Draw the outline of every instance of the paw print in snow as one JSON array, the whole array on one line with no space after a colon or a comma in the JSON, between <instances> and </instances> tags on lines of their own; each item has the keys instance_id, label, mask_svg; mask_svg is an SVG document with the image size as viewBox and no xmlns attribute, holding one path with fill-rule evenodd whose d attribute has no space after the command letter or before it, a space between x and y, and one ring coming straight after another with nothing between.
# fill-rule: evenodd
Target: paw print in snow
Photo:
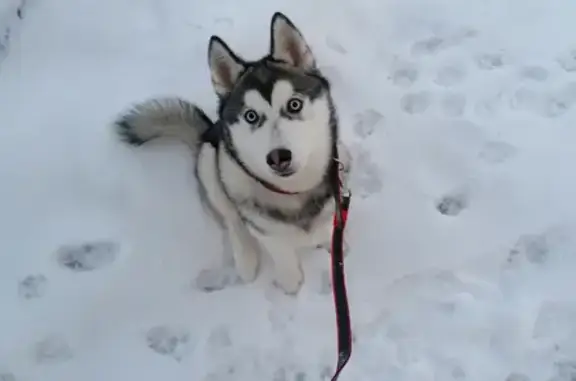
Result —
<instances>
[{"instance_id":1,"label":"paw print in snow","mask_svg":"<svg viewBox=\"0 0 576 381\"><path fill-rule=\"evenodd\" d=\"M465 380L466 378L466 374L464 370L460 366L456 366L452 371L451 373L453 378L458 381Z\"/></svg>"},{"instance_id":2,"label":"paw print in snow","mask_svg":"<svg viewBox=\"0 0 576 381\"><path fill-rule=\"evenodd\" d=\"M306 373L299 371L301 372L297 372L294 376L294 381L305 381L307 380Z\"/></svg>"},{"instance_id":3,"label":"paw print in snow","mask_svg":"<svg viewBox=\"0 0 576 381\"><path fill-rule=\"evenodd\" d=\"M418 70L414 67L410 65L403 65L395 70L392 74L390 78L393 84L400 87L408 87L414 83L418 80L419 74Z\"/></svg>"},{"instance_id":4,"label":"paw print in snow","mask_svg":"<svg viewBox=\"0 0 576 381\"><path fill-rule=\"evenodd\" d=\"M305 372L299 371L293 374L293 377L291 377L288 371L284 368L278 368L274 373L273 377L273 381L307 381L307 377Z\"/></svg>"},{"instance_id":5,"label":"paw print in snow","mask_svg":"<svg viewBox=\"0 0 576 381\"><path fill-rule=\"evenodd\" d=\"M412 115L421 114L425 112L429 106L431 102L431 94L425 90L421 92L404 94L400 101L401 109L408 114Z\"/></svg>"},{"instance_id":6,"label":"paw print in snow","mask_svg":"<svg viewBox=\"0 0 576 381\"><path fill-rule=\"evenodd\" d=\"M572 381L576 380L576 362L572 361L560 361L555 364L555 370L556 374L549 381Z\"/></svg>"},{"instance_id":7,"label":"paw print in snow","mask_svg":"<svg viewBox=\"0 0 576 381\"><path fill-rule=\"evenodd\" d=\"M492 70L500 68L504 66L504 59L502 54L498 53L487 53L479 55L475 58L476 64L480 70Z\"/></svg>"},{"instance_id":8,"label":"paw print in snow","mask_svg":"<svg viewBox=\"0 0 576 381\"><path fill-rule=\"evenodd\" d=\"M165 325L160 325L149 329L146 335L147 346L155 352L162 355L171 357L178 361L179 361L188 353L193 349L190 335L188 331L182 328L172 327Z\"/></svg>"},{"instance_id":9,"label":"paw print in snow","mask_svg":"<svg viewBox=\"0 0 576 381\"><path fill-rule=\"evenodd\" d=\"M13 373L7 372L0 372L0 381L15 381L17 380L15 375Z\"/></svg>"},{"instance_id":10,"label":"paw print in snow","mask_svg":"<svg viewBox=\"0 0 576 381\"><path fill-rule=\"evenodd\" d=\"M422 55L432 55L437 53L443 49L447 46L447 42L443 38L436 36L433 36L417 41L412 45L411 50L412 54L417 56Z\"/></svg>"},{"instance_id":11,"label":"paw print in snow","mask_svg":"<svg viewBox=\"0 0 576 381\"><path fill-rule=\"evenodd\" d=\"M553 93L543 99L540 112L543 116L551 118L561 116L571 108L576 102L576 82L569 82Z\"/></svg>"},{"instance_id":12,"label":"paw print in snow","mask_svg":"<svg viewBox=\"0 0 576 381\"><path fill-rule=\"evenodd\" d=\"M569 72L576 72L576 49L573 49L558 57L557 61L560 66L564 71Z\"/></svg>"},{"instance_id":13,"label":"paw print in snow","mask_svg":"<svg viewBox=\"0 0 576 381\"><path fill-rule=\"evenodd\" d=\"M225 326L218 326L211 331L207 341L207 345L215 349L220 349L229 347L232 345L232 341L230 335L229 329Z\"/></svg>"},{"instance_id":14,"label":"paw print in snow","mask_svg":"<svg viewBox=\"0 0 576 381\"><path fill-rule=\"evenodd\" d=\"M350 182L354 192L362 198L366 198L373 194L378 192L382 189L383 185L380 173L380 168L373 162L369 153L360 149L354 156L356 161L355 170L351 171Z\"/></svg>"},{"instance_id":15,"label":"paw print in snow","mask_svg":"<svg viewBox=\"0 0 576 381\"><path fill-rule=\"evenodd\" d=\"M333 373L333 372L330 366L324 366L320 371L319 377L321 381L329 381L332 379Z\"/></svg>"},{"instance_id":16,"label":"paw print in snow","mask_svg":"<svg viewBox=\"0 0 576 381\"><path fill-rule=\"evenodd\" d=\"M526 375L521 373L513 372L514 373L510 373L506 378L505 381L530 381L530 378Z\"/></svg>"},{"instance_id":17,"label":"paw print in snow","mask_svg":"<svg viewBox=\"0 0 576 381\"><path fill-rule=\"evenodd\" d=\"M230 286L240 284L242 282L239 276L232 267L225 267L227 268L205 269L200 272L195 279L195 288L206 293L222 290Z\"/></svg>"},{"instance_id":18,"label":"paw print in snow","mask_svg":"<svg viewBox=\"0 0 576 381\"><path fill-rule=\"evenodd\" d=\"M34 354L35 360L39 363L59 362L67 360L72 357L72 351L66 340L62 336L54 335L46 338L36 344L34 350Z\"/></svg>"},{"instance_id":19,"label":"paw print in snow","mask_svg":"<svg viewBox=\"0 0 576 381\"><path fill-rule=\"evenodd\" d=\"M362 138L365 138L373 134L376 125L383 121L384 117L381 113L373 109L368 109L364 111L355 115L355 120L353 129L356 135Z\"/></svg>"},{"instance_id":20,"label":"paw print in snow","mask_svg":"<svg viewBox=\"0 0 576 381\"><path fill-rule=\"evenodd\" d=\"M456 30L442 37L438 36L432 36L417 41L412 45L411 50L412 54L416 56L432 55L436 54L445 49L459 45L468 39L473 38L477 35L477 31L467 27L465 27L458 30Z\"/></svg>"},{"instance_id":21,"label":"paw print in snow","mask_svg":"<svg viewBox=\"0 0 576 381\"><path fill-rule=\"evenodd\" d=\"M459 193L449 194L444 196L438 201L436 205L436 209L442 214L448 216L455 216L461 213L468 205L468 194L461 192Z\"/></svg>"},{"instance_id":22,"label":"paw print in snow","mask_svg":"<svg viewBox=\"0 0 576 381\"><path fill-rule=\"evenodd\" d=\"M62 266L76 272L83 272L97 270L114 262L118 254L120 246L118 243L111 241L97 241L82 244L66 245L59 248L56 254L58 263Z\"/></svg>"},{"instance_id":23,"label":"paw print in snow","mask_svg":"<svg viewBox=\"0 0 576 381\"><path fill-rule=\"evenodd\" d=\"M540 264L545 262L549 254L549 246L546 235L522 235L517 241L513 248L510 250L507 261L510 264L518 263L520 261L526 260L531 263L536 264Z\"/></svg>"},{"instance_id":24,"label":"paw print in snow","mask_svg":"<svg viewBox=\"0 0 576 381\"><path fill-rule=\"evenodd\" d=\"M18 287L18 293L21 298L26 299L31 299L40 298L44 296L46 292L48 281L46 277L42 274L35 275L29 275L19 282Z\"/></svg>"},{"instance_id":25,"label":"paw print in snow","mask_svg":"<svg viewBox=\"0 0 576 381\"><path fill-rule=\"evenodd\" d=\"M520 69L520 75L522 78L538 82L543 82L547 80L549 75L548 71L544 68L539 66L527 66Z\"/></svg>"},{"instance_id":26,"label":"paw print in snow","mask_svg":"<svg viewBox=\"0 0 576 381\"><path fill-rule=\"evenodd\" d=\"M515 156L517 151L515 147L505 142L499 141L489 141L485 143L479 154L480 159L489 164L499 164L504 162Z\"/></svg>"}]
</instances>

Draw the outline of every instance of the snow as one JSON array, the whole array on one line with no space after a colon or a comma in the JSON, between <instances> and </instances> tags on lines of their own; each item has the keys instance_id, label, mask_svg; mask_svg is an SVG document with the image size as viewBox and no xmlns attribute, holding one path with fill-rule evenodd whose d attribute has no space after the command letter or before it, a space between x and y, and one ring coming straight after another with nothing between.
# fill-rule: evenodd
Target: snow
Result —
<instances>
[{"instance_id":1,"label":"snow","mask_svg":"<svg viewBox=\"0 0 576 381\"><path fill-rule=\"evenodd\" d=\"M0 5L0 62L7 56L10 46L10 41L13 35L19 28L20 22L24 18L26 7L26 0L4 0Z\"/></svg>"},{"instance_id":2,"label":"snow","mask_svg":"<svg viewBox=\"0 0 576 381\"><path fill-rule=\"evenodd\" d=\"M269 19L276 10L284 11L304 33L333 85L345 141L351 146L355 159L346 269L355 339L354 353L340 380L568 381L576 378L576 309L575 278L576 178L570 169L576 158L576 49L573 24L576 3L569 0L425 0L239 1L198 2L179 0L47 0L30 3L18 35L12 35L10 53L0 66L0 381L103 380L245 380L306 381L328 379L336 360L335 321L328 283L329 256L320 251L304 258L306 281L298 296L290 298L272 286L268 262L255 284L230 284L230 269L221 263L222 239L216 224L203 212L195 191L190 155L183 144L166 143L133 150L117 142L108 125L115 115L133 102L160 95L179 95L195 101L215 116L215 99L209 79L205 53L209 36L217 33L244 57L256 58L267 50ZM223 290L204 292L207 281L221 281ZM16 5L5 1L0 8L0 19Z\"/></svg>"}]
</instances>

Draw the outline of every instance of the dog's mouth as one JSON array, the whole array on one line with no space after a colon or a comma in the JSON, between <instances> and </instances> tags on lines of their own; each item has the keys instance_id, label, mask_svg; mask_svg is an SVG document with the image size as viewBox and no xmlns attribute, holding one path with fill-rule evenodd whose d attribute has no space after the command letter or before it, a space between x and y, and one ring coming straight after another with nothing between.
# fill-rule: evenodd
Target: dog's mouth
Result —
<instances>
[{"instance_id":1,"label":"dog's mouth","mask_svg":"<svg viewBox=\"0 0 576 381\"><path fill-rule=\"evenodd\" d=\"M276 169L275 167L274 171L278 176L283 177L287 177L291 176L296 172L293 168L289 167L281 169Z\"/></svg>"},{"instance_id":2,"label":"dog's mouth","mask_svg":"<svg viewBox=\"0 0 576 381\"><path fill-rule=\"evenodd\" d=\"M290 162L283 162L276 165L272 165L271 168L275 174L281 177L288 177L292 175L296 172Z\"/></svg>"}]
</instances>

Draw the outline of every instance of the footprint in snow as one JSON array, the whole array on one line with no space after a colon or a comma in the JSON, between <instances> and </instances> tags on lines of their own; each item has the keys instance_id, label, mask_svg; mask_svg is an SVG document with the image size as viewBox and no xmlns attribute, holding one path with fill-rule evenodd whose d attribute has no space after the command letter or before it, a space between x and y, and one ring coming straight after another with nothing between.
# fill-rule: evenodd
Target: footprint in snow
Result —
<instances>
[{"instance_id":1,"label":"footprint in snow","mask_svg":"<svg viewBox=\"0 0 576 381\"><path fill-rule=\"evenodd\" d=\"M332 379L333 373L333 372L330 366L324 366L320 371L319 377L321 381L329 381Z\"/></svg>"},{"instance_id":2,"label":"footprint in snow","mask_svg":"<svg viewBox=\"0 0 576 381\"><path fill-rule=\"evenodd\" d=\"M563 54L559 57L558 56L557 61L561 68L565 71L569 73L576 72L576 49L573 49Z\"/></svg>"},{"instance_id":3,"label":"footprint in snow","mask_svg":"<svg viewBox=\"0 0 576 381\"><path fill-rule=\"evenodd\" d=\"M419 40L412 44L411 49L411 53L416 56L427 55L433 55L446 48L448 44L446 40L440 37L436 36L432 36L427 38Z\"/></svg>"},{"instance_id":4,"label":"footprint in snow","mask_svg":"<svg viewBox=\"0 0 576 381\"><path fill-rule=\"evenodd\" d=\"M56 252L57 262L62 266L76 272L83 272L96 270L113 263L118 255L120 247L119 243L112 241L96 241L80 244L63 245Z\"/></svg>"},{"instance_id":5,"label":"footprint in snow","mask_svg":"<svg viewBox=\"0 0 576 381\"><path fill-rule=\"evenodd\" d=\"M59 335L52 335L45 338L36 344L34 348L34 356L37 363L50 363L66 361L72 357L72 350L65 338Z\"/></svg>"},{"instance_id":6,"label":"footprint in snow","mask_svg":"<svg viewBox=\"0 0 576 381\"><path fill-rule=\"evenodd\" d=\"M459 214L468 207L469 202L468 198L468 194L465 192L455 192L455 193L444 195L436 204L436 209L442 214L448 216L455 216Z\"/></svg>"},{"instance_id":7,"label":"footprint in snow","mask_svg":"<svg viewBox=\"0 0 576 381\"><path fill-rule=\"evenodd\" d=\"M542 67L538 66L526 66L521 68L519 73L521 78L537 82L543 82L547 80L549 76L548 70Z\"/></svg>"},{"instance_id":8,"label":"footprint in snow","mask_svg":"<svg viewBox=\"0 0 576 381\"><path fill-rule=\"evenodd\" d=\"M560 361L555 363L555 373L553 377L548 381L571 381L576 380L576 361Z\"/></svg>"},{"instance_id":9,"label":"footprint in snow","mask_svg":"<svg viewBox=\"0 0 576 381\"><path fill-rule=\"evenodd\" d=\"M520 236L515 244L509 253L507 260L507 264L515 264L527 261L533 264L541 264L545 262L549 256L550 246L546 234L525 234L527 235Z\"/></svg>"},{"instance_id":10,"label":"footprint in snow","mask_svg":"<svg viewBox=\"0 0 576 381\"><path fill-rule=\"evenodd\" d=\"M485 53L479 55L475 57L475 62L477 67L482 70L493 70L497 69L502 68L505 64L504 56L500 53Z\"/></svg>"},{"instance_id":11,"label":"footprint in snow","mask_svg":"<svg viewBox=\"0 0 576 381\"><path fill-rule=\"evenodd\" d=\"M379 112L373 109L367 109L362 112L356 113L354 116L355 121L353 127L354 132L357 136L361 138L365 138L373 134L375 129L377 125L384 121L384 116Z\"/></svg>"},{"instance_id":12,"label":"footprint in snow","mask_svg":"<svg viewBox=\"0 0 576 381\"><path fill-rule=\"evenodd\" d=\"M216 350L230 347L232 346L232 342L229 329L226 325L221 325L212 329L207 340L207 346L211 348Z\"/></svg>"},{"instance_id":13,"label":"footprint in snow","mask_svg":"<svg viewBox=\"0 0 576 381\"><path fill-rule=\"evenodd\" d=\"M505 142L499 141L489 141L484 144L479 154L479 158L485 162L494 165L502 163L510 159L516 155L517 149L513 146Z\"/></svg>"},{"instance_id":14,"label":"footprint in snow","mask_svg":"<svg viewBox=\"0 0 576 381\"><path fill-rule=\"evenodd\" d=\"M178 361L181 361L183 357L193 349L193 343L190 334L186 329L179 327L174 327L166 325L158 325L149 329L146 335L147 346L152 350L158 354L170 357Z\"/></svg>"},{"instance_id":15,"label":"footprint in snow","mask_svg":"<svg viewBox=\"0 0 576 381\"><path fill-rule=\"evenodd\" d=\"M224 267L226 268L204 269L198 274L194 281L194 288L207 293L222 290L230 286L241 284L242 280L238 275L233 267Z\"/></svg>"},{"instance_id":16,"label":"footprint in snow","mask_svg":"<svg viewBox=\"0 0 576 381\"><path fill-rule=\"evenodd\" d=\"M403 111L408 114L412 115L416 115L424 113L430 105L432 100L432 97L430 93L426 91L419 92L413 93L408 93L403 96L400 100L400 106Z\"/></svg>"},{"instance_id":17,"label":"footprint in snow","mask_svg":"<svg viewBox=\"0 0 576 381\"><path fill-rule=\"evenodd\" d=\"M0 375L0 381L16 381L17 379L15 375L13 373L9 372L1 372Z\"/></svg>"},{"instance_id":18,"label":"footprint in snow","mask_svg":"<svg viewBox=\"0 0 576 381\"><path fill-rule=\"evenodd\" d=\"M434 55L449 48L459 45L468 39L473 38L477 35L477 31L466 27L456 30L449 34L444 36L431 36L414 42L411 47L411 53L415 56L425 56Z\"/></svg>"},{"instance_id":19,"label":"footprint in snow","mask_svg":"<svg viewBox=\"0 0 576 381\"><path fill-rule=\"evenodd\" d=\"M380 168L372 159L370 153L366 151L358 145L355 145L350 147L355 159L354 171L351 172L350 177L350 183L354 193L362 198L366 198L382 190L383 184L380 173Z\"/></svg>"},{"instance_id":20,"label":"footprint in snow","mask_svg":"<svg viewBox=\"0 0 576 381\"><path fill-rule=\"evenodd\" d=\"M307 381L308 379L306 373L301 371L297 371L293 373L292 371L289 371L285 368L278 368L274 373L273 377L273 381Z\"/></svg>"},{"instance_id":21,"label":"footprint in snow","mask_svg":"<svg viewBox=\"0 0 576 381\"><path fill-rule=\"evenodd\" d=\"M512 372L514 373L510 373L506 378L505 381L530 381L530 378L526 375L522 373Z\"/></svg>"},{"instance_id":22,"label":"footprint in snow","mask_svg":"<svg viewBox=\"0 0 576 381\"><path fill-rule=\"evenodd\" d=\"M42 274L36 274L34 275L29 275L20 281L18 285L18 293L21 298L26 299L34 299L43 297L46 293L48 281L46 277Z\"/></svg>"},{"instance_id":23,"label":"footprint in snow","mask_svg":"<svg viewBox=\"0 0 576 381\"><path fill-rule=\"evenodd\" d=\"M408 87L417 81L419 77L419 73L416 67L412 65L408 64L403 64L392 72L390 79L394 85L401 87Z\"/></svg>"}]
</instances>

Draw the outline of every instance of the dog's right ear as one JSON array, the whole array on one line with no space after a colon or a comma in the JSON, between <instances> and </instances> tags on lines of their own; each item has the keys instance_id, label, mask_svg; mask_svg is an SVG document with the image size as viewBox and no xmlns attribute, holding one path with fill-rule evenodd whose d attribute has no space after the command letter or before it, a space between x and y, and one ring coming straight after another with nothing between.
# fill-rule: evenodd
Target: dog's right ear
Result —
<instances>
[{"instance_id":1,"label":"dog's right ear","mask_svg":"<svg viewBox=\"0 0 576 381\"><path fill-rule=\"evenodd\" d=\"M245 68L245 64L243 60L236 55L227 45L222 39L216 36L211 36L208 49L208 58L213 86L218 96L223 97L229 94L232 90L238 78Z\"/></svg>"}]
</instances>

